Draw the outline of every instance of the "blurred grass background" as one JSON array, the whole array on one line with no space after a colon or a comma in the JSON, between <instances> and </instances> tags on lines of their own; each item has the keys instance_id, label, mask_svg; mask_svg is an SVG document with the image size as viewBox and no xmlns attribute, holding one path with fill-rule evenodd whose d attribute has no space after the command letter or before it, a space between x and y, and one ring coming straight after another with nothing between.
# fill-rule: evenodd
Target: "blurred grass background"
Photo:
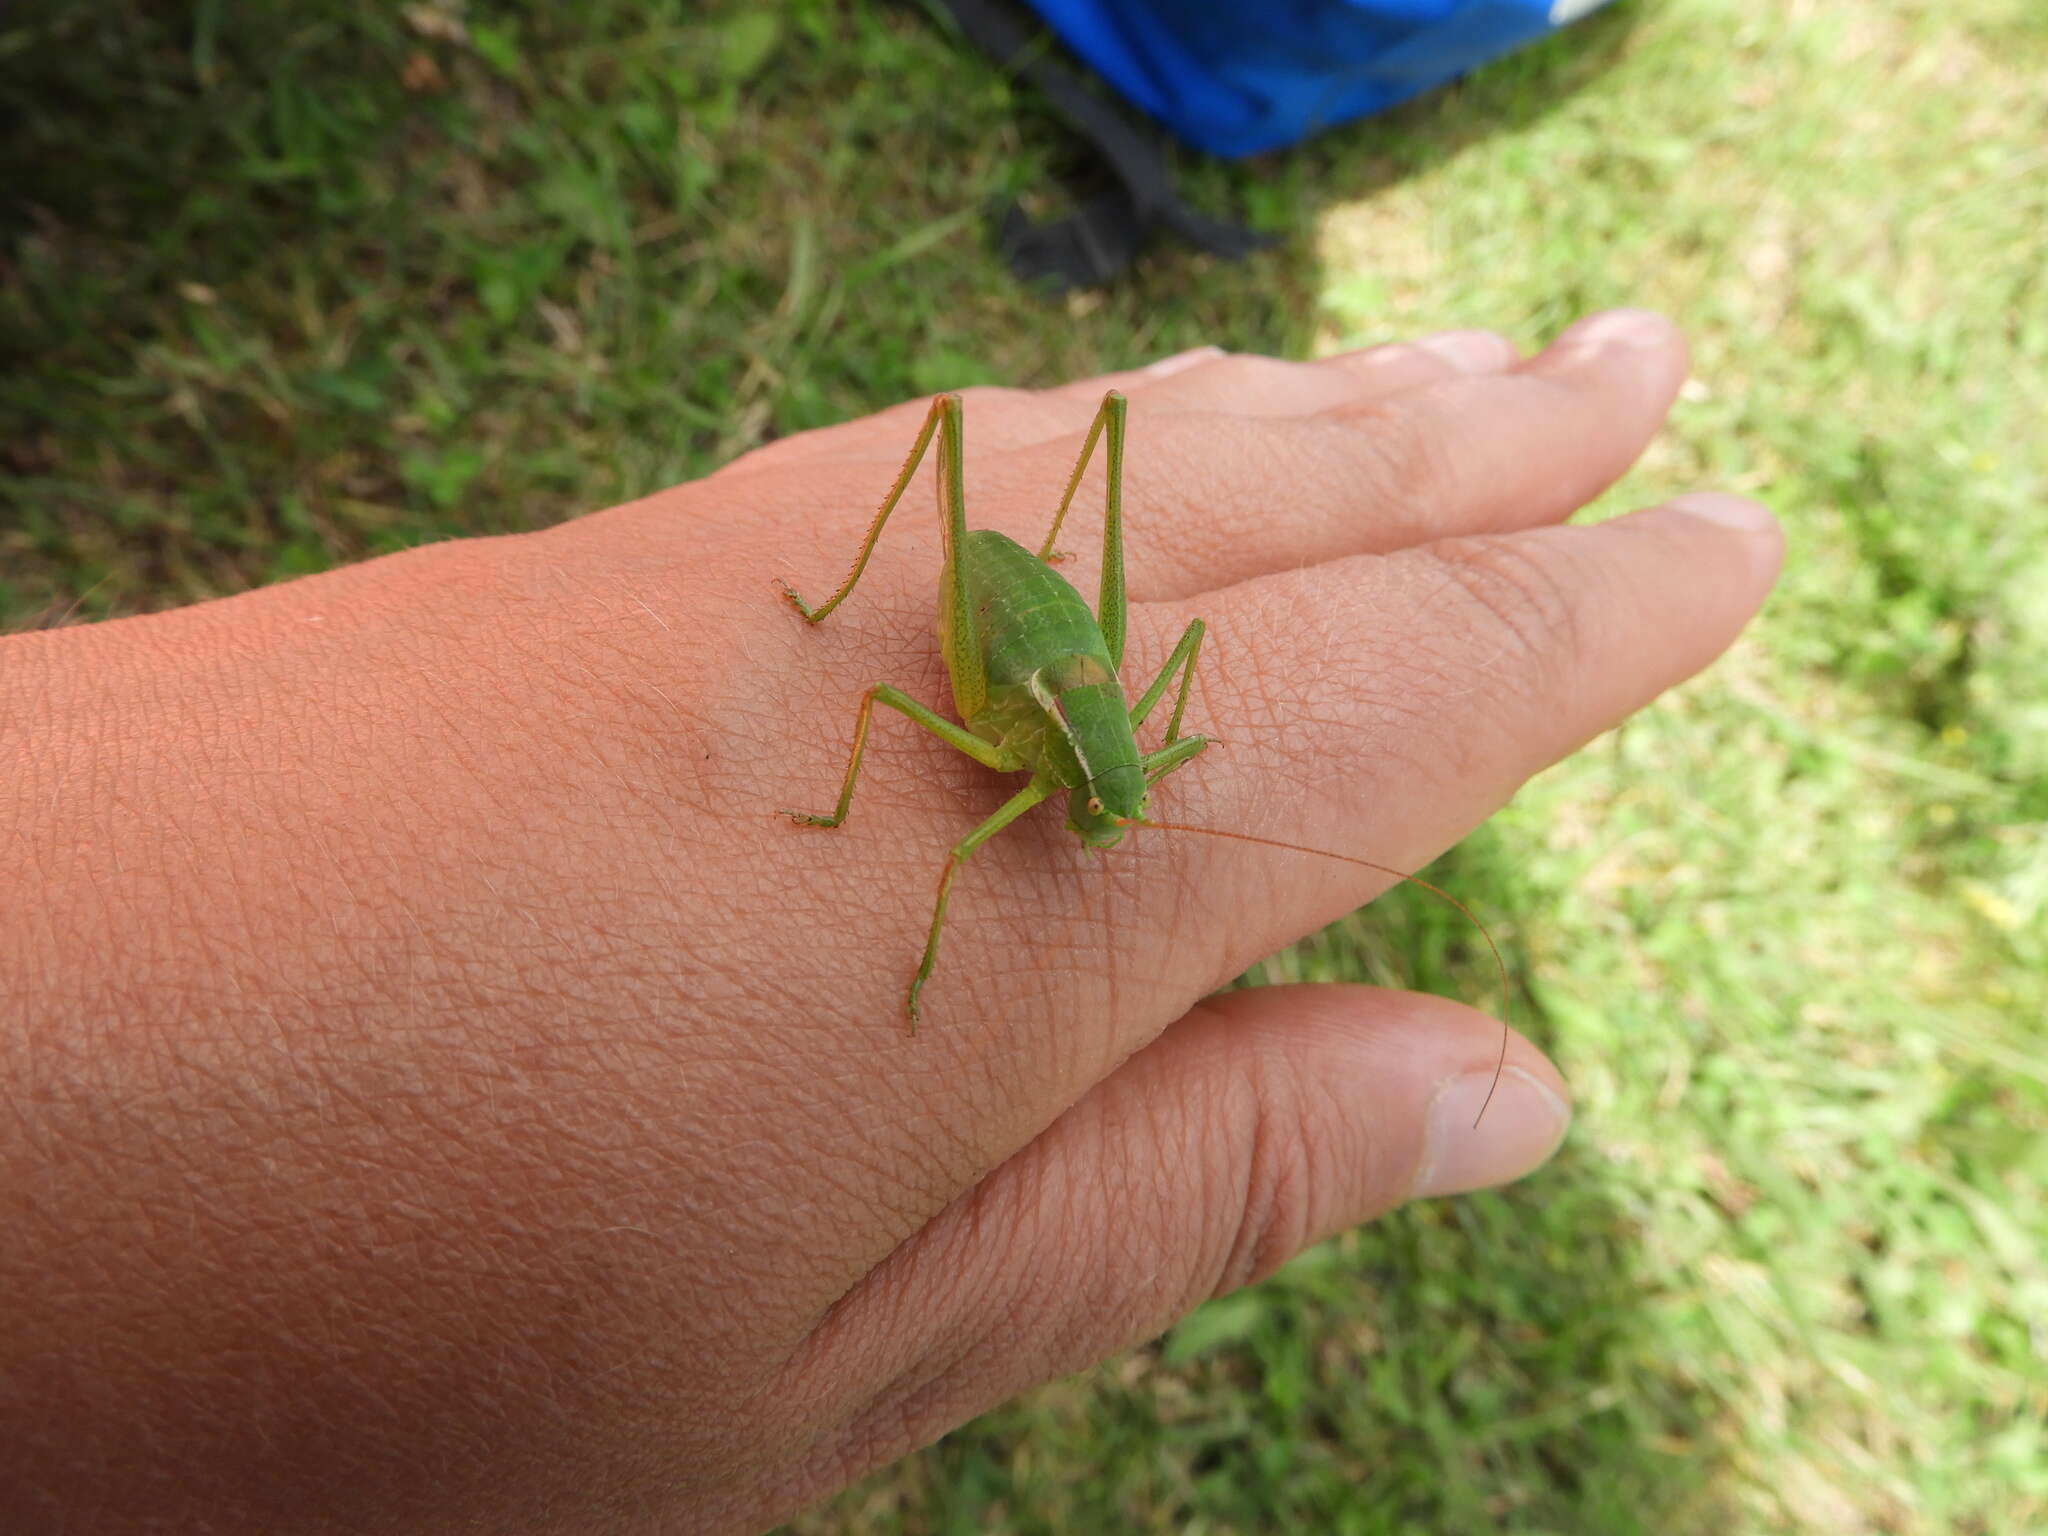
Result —
<instances>
[{"instance_id":1,"label":"blurred grass background","mask_svg":"<svg viewBox=\"0 0 2048 1536\"><path fill-rule=\"evenodd\" d=\"M67 622L191 601L440 536L530 527L698 474L769 438L972 381L1051 383L1206 342L1293 356L1473 323L1538 342L1588 308L1646 303L1682 318L1697 367L1670 429L1611 505L1709 483L1762 496L1788 523L1791 565L1764 618L1721 666L1549 775L1437 868L1512 949L1529 1026L1576 1084L1581 1118L1557 1162L1511 1192L1421 1206L1311 1252L1260 1288L1210 1304L1156 1344L985 1417L800 1522L802 1531L2028 1532L2048 1528L2048 1073L2039 1030L2048 994L2048 261L2048 12L2031 0L1668 0L1621 4L1426 101L1255 164L1185 166L1191 197L1289 237L1239 267L1164 248L1112 293L1051 300L1019 289L987 249L979 210L996 193L1042 200L1067 151L1057 124L914 10L856 0L226 6L218 0L17 0L0 19L0 626ZM1266 967L1269 976L1368 976L1491 1000L1483 953L1428 901L1398 893Z\"/></svg>"}]
</instances>

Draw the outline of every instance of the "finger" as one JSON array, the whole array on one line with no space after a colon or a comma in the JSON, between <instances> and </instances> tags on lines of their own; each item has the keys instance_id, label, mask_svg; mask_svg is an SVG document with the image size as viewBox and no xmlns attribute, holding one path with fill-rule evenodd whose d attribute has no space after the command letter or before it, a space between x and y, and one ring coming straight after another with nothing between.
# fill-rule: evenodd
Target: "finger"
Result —
<instances>
[{"instance_id":1,"label":"finger","mask_svg":"<svg viewBox=\"0 0 2048 1536\"><path fill-rule=\"evenodd\" d=\"M1210 999L1099 1084L1041 1135L911 1238L840 1303L794 1362L785 1385L791 1400L808 1400L844 1380L886 1383L853 1409L848 1435L828 1453L836 1463L884 1461L1023 1387L1081 1367L1159 1332L1202 1300L1258 1279L1313 1242L1415 1197L1499 1184L1527 1173L1552 1154L1569 1120L1568 1095L1554 1068L1518 1036L1485 1119L1471 1123L1494 1077L1499 1024L1444 999L1352 986L1295 986L1235 992Z\"/></svg>"},{"instance_id":2,"label":"finger","mask_svg":"<svg viewBox=\"0 0 2048 1536\"><path fill-rule=\"evenodd\" d=\"M1669 323L1654 315L1628 311L1596 316L1567 331L1545 353L1510 372L1453 377L1300 416L1250 417L1216 391L1214 412L1195 411L1184 394L1172 410L1131 410L1123 489L1130 593L1143 601L1182 597L1258 575L1361 553L1382 552L1456 534L1509 531L1563 520L1611 484L1637 459L1667 413L1687 370L1684 343ZM976 505L990 512L1013 506L1041 519L1045 485L1062 482L1080 440L1076 437L982 457L976 472ZM1195 389L1227 366L1215 361L1168 380L1175 389ZM1076 538L1076 581L1086 590L1095 553ZM1092 469L1081 500L1099 506L1101 469Z\"/></svg>"},{"instance_id":3,"label":"finger","mask_svg":"<svg viewBox=\"0 0 2048 1536\"><path fill-rule=\"evenodd\" d=\"M1734 497L1701 495L1602 524L1449 541L1382 560L1340 562L1261 580L1205 598L1211 634L1187 727L1223 741L1164 784L1150 812L1159 819L1265 835L1414 869L1478 824L1530 777L1698 670L1728 646L1762 602L1782 561L1782 537L1764 509ZM1333 861L1304 859L1213 840L1139 831L1151 859L1171 859L1154 902L1173 896L1177 920L1144 951L1141 934L1161 917L1139 900L1118 939L1153 977L1191 968L1190 987L1215 986L1249 962L1375 894L1386 878ZM1144 615L1144 657L1161 656L1187 610ZM1228 935L1204 957L1198 944Z\"/></svg>"},{"instance_id":4,"label":"finger","mask_svg":"<svg viewBox=\"0 0 2048 1536\"><path fill-rule=\"evenodd\" d=\"M1361 407L1405 390L1460 377L1505 373L1521 360L1511 341L1489 330L1456 330L1429 335L1411 343L1396 343L1349 351L1306 363L1200 347L1128 373L1080 381L1043 392L1041 398L1094 409L1109 388L1123 390L1136 410L1230 411L1250 417L1302 416L1348 407Z\"/></svg>"},{"instance_id":5,"label":"finger","mask_svg":"<svg viewBox=\"0 0 2048 1536\"><path fill-rule=\"evenodd\" d=\"M964 413L976 450L1009 452L1044 443L1064 443L1070 462L1105 393L1115 388L1155 409L1231 410L1252 417L1299 415L1370 403L1406 389L1461 376L1506 372L1520 360L1512 342L1488 330L1458 330L1305 362L1227 353L1215 346L1198 347L1137 368L1100 375L1043 390L982 386L963 387ZM901 459L930 411L930 397L919 397L854 421L808 432L768 445L735 462L752 470L825 460L882 466Z\"/></svg>"}]
</instances>

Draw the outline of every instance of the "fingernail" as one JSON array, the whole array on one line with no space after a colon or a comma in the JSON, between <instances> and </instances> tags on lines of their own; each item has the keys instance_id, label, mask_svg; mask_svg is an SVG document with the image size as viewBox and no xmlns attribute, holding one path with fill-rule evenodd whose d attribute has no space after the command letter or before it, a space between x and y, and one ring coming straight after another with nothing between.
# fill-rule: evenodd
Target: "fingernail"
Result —
<instances>
[{"instance_id":1,"label":"fingernail","mask_svg":"<svg viewBox=\"0 0 2048 1536\"><path fill-rule=\"evenodd\" d=\"M1494 1089L1494 1071L1487 1069L1448 1080L1437 1091L1428 1109L1425 1149L1410 1192L1412 1198L1445 1195L1507 1183L1539 1167L1558 1147L1570 1122L1569 1106L1551 1089L1521 1067L1508 1066Z\"/></svg>"},{"instance_id":2,"label":"fingernail","mask_svg":"<svg viewBox=\"0 0 2048 1536\"><path fill-rule=\"evenodd\" d=\"M1441 332L1415 339L1412 345L1441 359L1464 374L1498 373L1511 366L1517 359L1518 354L1513 344L1497 333L1481 329L1465 329Z\"/></svg>"},{"instance_id":3,"label":"fingernail","mask_svg":"<svg viewBox=\"0 0 2048 1536\"><path fill-rule=\"evenodd\" d=\"M1730 528L1746 532L1762 532L1774 527L1776 519L1767 508L1747 498L1719 492L1692 492L1677 497L1664 504L1668 509Z\"/></svg>"},{"instance_id":4,"label":"fingernail","mask_svg":"<svg viewBox=\"0 0 2048 1536\"><path fill-rule=\"evenodd\" d=\"M1187 350L1158 360L1140 370L1143 376L1153 378L1164 377L1225 355L1223 349L1212 344Z\"/></svg>"},{"instance_id":5,"label":"fingernail","mask_svg":"<svg viewBox=\"0 0 2048 1536\"><path fill-rule=\"evenodd\" d=\"M1668 320L1653 311L1634 309L1619 309L1589 316L1566 328L1551 345L1550 352L1590 354L1615 350L1658 351L1673 345L1674 328Z\"/></svg>"}]
</instances>

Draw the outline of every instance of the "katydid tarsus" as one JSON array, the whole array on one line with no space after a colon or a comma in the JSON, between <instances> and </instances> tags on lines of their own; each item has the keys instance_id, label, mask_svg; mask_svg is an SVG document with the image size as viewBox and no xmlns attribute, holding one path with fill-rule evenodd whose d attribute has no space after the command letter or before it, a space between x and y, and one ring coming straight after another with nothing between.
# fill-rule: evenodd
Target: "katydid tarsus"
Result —
<instances>
[{"instance_id":1,"label":"katydid tarsus","mask_svg":"<svg viewBox=\"0 0 2048 1536\"><path fill-rule=\"evenodd\" d=\"M1030 781L950 849L943 866L923 954L908 987L905 1010L913 1033L920 1018L920 996L935 966L953 880L974 851L1032 808L1062 791L1068 795L1067 825L1088 848L1111 849L1134 827L1194 833L1345 861L1418 885L1448 902L1474 923L1492 952L1506 995L1508 974L1492 938L1464 904L1424 879L1370 860L1232 831L1159 821L1146 816L1151 787L1208 747L1209 738L1181 731L1205 624L1192 619L1160 671L1133 704L1127 704L1120 679L1127 619L1121 509L1127 399L1110 390L1093 419L1045 540L1035 554L998 531L967 529L963 464L963 404L957 393L935 398L908 456L858 548L851 570L835 593L813 608L785 584L782 592L807 623L819 623L846 599L864 572L885 523L900 502L936 436L943 549L938 634L960 722L956 724L887 683L870 686L859 705L848 764L835 808L829 814L783 812L800 825L836 828L847 819L876 704L896 710L947 744L999 772L1030 772ZM1106 448L1105 522L1098 603L1093 615L1075 588L1052 567L1056 540L1099 442ZM1140 752L1135 735L1173 685L1179 679L1162 746Z\"/></svg>"}]
</instances>

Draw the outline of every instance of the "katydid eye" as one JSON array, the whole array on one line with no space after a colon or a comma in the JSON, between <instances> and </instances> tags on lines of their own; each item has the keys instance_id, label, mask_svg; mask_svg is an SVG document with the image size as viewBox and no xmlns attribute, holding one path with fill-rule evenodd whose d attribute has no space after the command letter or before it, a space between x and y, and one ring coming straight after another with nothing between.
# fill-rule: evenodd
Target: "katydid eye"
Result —
<instances>
[{"instance_id":1,"label":"katydid eye","mask_svg":"<svg viewBox=\"0 0 2048 1536\"><path fill-rule=\"evenodd\" d=\"M1101 815L1104 809L1102 801L1097 797L1091 796L1087 802L1088 811L1093 815Z\"/></svg>"}]
</instances>

